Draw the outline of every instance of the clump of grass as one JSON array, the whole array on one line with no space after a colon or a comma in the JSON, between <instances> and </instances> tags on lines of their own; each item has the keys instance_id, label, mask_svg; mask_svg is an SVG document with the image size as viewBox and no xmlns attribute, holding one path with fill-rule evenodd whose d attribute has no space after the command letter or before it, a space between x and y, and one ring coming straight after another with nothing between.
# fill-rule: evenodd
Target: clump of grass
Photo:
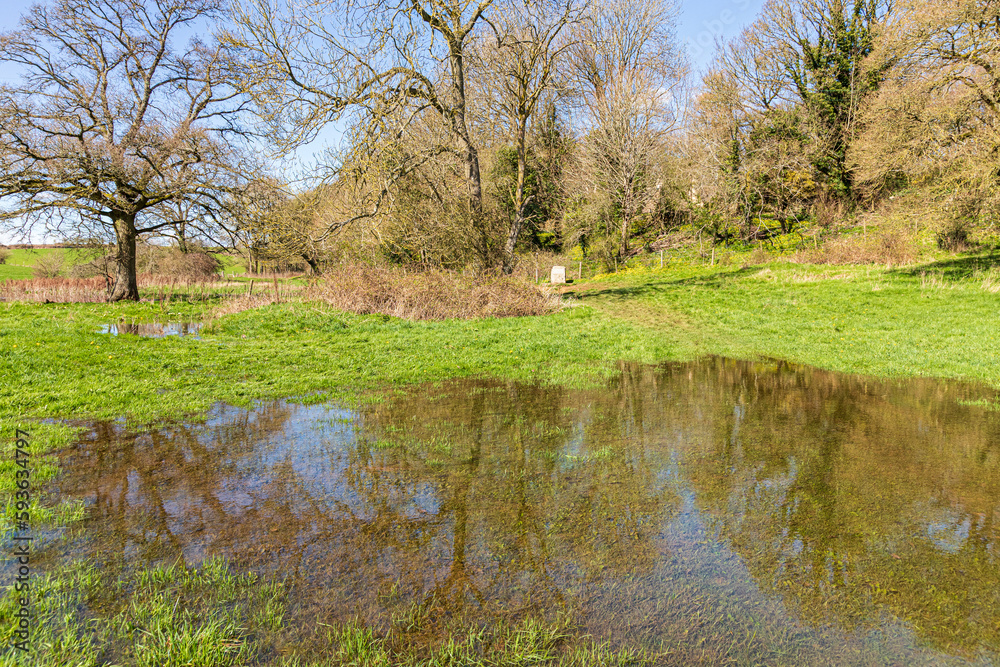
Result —
<instances>
[{"instance_id":1,"label":"clump of grass","mask_svg":"<svg viewBox=\"0 0 1000 667\"><path fill-rule=\"evenodd\" d=\"M768 267L749 277L760 280L775 282L781 282L791 284L800 284L815 283L823 281L843 281L848 282L858 279L858 274L846 273L809 272L803 271L789 271L777 272Z\"/></svg>"},{"instance_id":2,"label":"clump of grass","mask_svg":"<svg viewBox=\"0 0 1000 667\"><path fill-rule=\"evenodd\" d=\"M33 635L34 665L86 665L125 664L146 667L222 667L248 664L258 660L272 633L283 627L287 594L281 582L264 582L254 574L233 574L222 559L210 559L194 570L179 566L138 570L129 577L112 577L83 560L32 581ZM21 603L12 587L0 600L0 617L13 618ZM9 648L15 629L6 624L0 628L0 639ZM0 655L0 667L17 664L17 656L10 652Z\"/></svg>"},{"instance_id":3,"label":"clump of grass","mask_svg":"<svg viewBox=\"0 0 1000 667\"><path fill-rule=\"evenodd\" d=\"M393 629L383 634L356 622L327 626L314 645L297 647L296 654L288 657L281 663L285 667L332 667L336 665L362 665L366 667L381 667L418 665L422 667L511 667L529 665L545 665L551 667L580 667L595 665L639 665L652 663L657 656L639 648L614 649L607 643L597 643L588 635L580 634L567 615L550 620L529 616L517 621L500 620L487 624L459 624L444 630L427 628L426 609L414 608L406 621L397 621Z\"/></svg>"},{"instance_id":4,"label":"clump of grass","mask_svg":"<svg viewBox=\"0 0 1000 667\"><path fill-rule=\"evenodd\" d=\"M982 277L981 288L982 290L994 294L1000 292L1000 275L993 271L991 271Z\"/></svg>"},{"instance_id":5,"label":"clump of grass","mask_svg":"<svg viewBox=\"0 0 1000 667\"><path fill-rule=\"evenodd\" d=\"M310 290L309 297L322 301L338 309L361 314L382 314L412 320L431 320L526 316L547 314L560 309L558 298L522 281L505 277L469 277L434 269L413 270L362 265L341 266L328 274Z\"/></svg>"}]
</instances>

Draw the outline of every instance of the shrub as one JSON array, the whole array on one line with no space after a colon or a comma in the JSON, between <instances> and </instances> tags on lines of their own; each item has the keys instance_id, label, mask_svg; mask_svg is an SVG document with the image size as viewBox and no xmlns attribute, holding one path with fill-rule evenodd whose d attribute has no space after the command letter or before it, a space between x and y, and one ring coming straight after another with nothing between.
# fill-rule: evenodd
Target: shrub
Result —
<instances>
[{"instance_id":1,"label":"shrub","mask_svg":"<svg viewBox=\"0 0 1000 667\"><path fill-rule=\"evenodd\" d=\"M4 265L11 255L11 250L7 248L0 247L0 265Z\"/></svg>"},{"instance_id":2,"label":"shrub","mask_svg":"<svg viewBox=\"0 0 1000 667\"><path fill-rule=\"evenodd\" d=\"M215 257L205 252L195 251L184 253L177 249L170 248L157 259L153 273L178 279L184 281L198 281L211 280L217 277L222 265Z\"/></svg>"},{"instance_id":3,"label":"shrub","mask_svg":"<svg viewBox=\"0 0 1000 667\"><path fill-rule=\"evenodd\" d=\"M60 252L43 253L36 261L33 267L33 274L36 279L57 278L61 274L64 262L64 255Z\"/></svg>"},{"instance_id":4,"label":"shrub","mask_svg":"<svg viewBox=\"0 0 1000 667\"><path fill-rule=\"evenodd\" d=\"M971 245L969 237L969 224L967 220L962 218L954 218L937 231L935 236L938 247L944 250L955 252L963 251L969 249Z\"/></svg>"},{"instance_id":5,"label":"shrub","mask_svg":"<svg viewBox=\"0 0 1000 667\"><path fill-rule=\"evenodd\" d=\"M817 225L824 229L828 229L844 219L845 213L843 204L828 194L823 194L817 200L814 205L814 218Z\"/></svg>"},{"instance_id":6,"label":"shrub","mask_svg":"<svg viewBox=\"0 0 1000 667\"><path fill-rule=\"evenodd\" d=\"M137 248L137 258L136 263L138 273L156 275L185 282L197 282L215 279L222 267L221 263L213 256L201 250L192 250L186 253L175 247L166 247L140 243Z\"/></svg>"},{"instance_id":7,"label":"shrub","mask_svg":"<svg viewBox=\"0 0 1000 667\"><path fill-rule=\"evenodd\" d=\"M557 298L532 285L510 277L469 277L434 269L419 270L361 265L344 265L328 273L312 287L307 297L323 301L336 308L361 314L382 314L414 320L435 320L455 318L500 317L538 315L557 311L560 306Z\"/></svg>"},{"instance_id":8,"label":"shrub","mask_svg":"<svg viewBox=\"0 0 1000 667\"><path fill-rule=\"evenodd\" d=\"M101 259L93 261L77 264L70 268L69 275L71 278L80 279L91 278L93 277L107 275L107 268L106 263Z\"/></svg>"}]
</instances>

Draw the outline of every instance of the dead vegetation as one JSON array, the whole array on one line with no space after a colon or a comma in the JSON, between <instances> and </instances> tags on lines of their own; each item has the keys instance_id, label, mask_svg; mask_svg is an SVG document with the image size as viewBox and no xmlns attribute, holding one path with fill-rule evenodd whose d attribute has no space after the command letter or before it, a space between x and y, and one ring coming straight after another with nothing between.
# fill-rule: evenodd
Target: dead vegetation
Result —
<instances>
[{"instance_id":1,"label":"dead vegetation","mask_svg":"<svg viewBox=\"0 0 1000 667\"><path fill-rule=\"evenodd\" d=\"M191 250L183 253L179 248L155 246L142 244L137 247L137 264L139 275L147 274L147 281L149 276L161 276L167 279L185 282L202 282L216 280L223 265L213 254L199 250ZM70 269L70 276L76 278L89 278L97 276L112 276L114 269L114 256L102 254L91 261L79 263ZM36 268L36 277L55 277L53 276L38 276Z\"/></svg>"},{"instance_id":2,"label":"dead vegetation","mask_svg":"<svg viewBox=\"0 0 1000 667\"><path fill-rule=\"evenodd\" d=\"M0 282L0 301L7 302L15 301L45 303L98 303L108 301L111 284L109 279L103 275L84 278L38 278L26 280L11 280ZM141 274L137 277L139 289L152 292L151 299L157 301L173 298L177 291L183 289L187 298L196 291L204 298L210 291L214 280L183 280L148 274Z\"/></svg>"},{"instance_id":3,"label":"dead vegetation","mask_svg":"<svg viewBox=\"0 0 1000 667\"><path fill-rule=\"evenodd\" d=\"M413 270L366 265L350 265L336 268L307 290L307 298L319 300L339 309L360 314L381 314L413 320L439 320L453 318L505 317L542 315L560 310L559 298L523 281L507 277L472 277L433 269Z\"/></svg>"},{"instance_id":4,"label":"dead vegetation","mask_svg":"<svg viewBox=\"0 0 1000 667\"><path fill-rule=\"evenodd\" d=\"M851 235L829 240L817 248L806 248L795 253L792 259L797 262L808 264L827 264L836 265L867 264L889 266L901 266L913 263L919 256L919 249L912 236L898 229L875 229L869 233Z\"/></svg>"}]
</instances>

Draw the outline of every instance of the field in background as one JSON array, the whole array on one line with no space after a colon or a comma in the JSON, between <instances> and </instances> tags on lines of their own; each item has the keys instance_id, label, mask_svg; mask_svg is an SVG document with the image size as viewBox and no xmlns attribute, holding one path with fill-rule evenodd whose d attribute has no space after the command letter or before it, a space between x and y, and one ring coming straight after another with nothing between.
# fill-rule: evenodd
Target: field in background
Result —
<instances>
[{"instance_id":1,"label":"field in background","mask_svg":"<svg viewBox=\"0 0 1000 667\"><path fill-rule=\"evenodd\" d=\"M39 248L35 249L11 248L10 253L4 264L0 264L0 280L13 280L30 279L34 277L33 266L42 258L60 254L63 258L64 272L73 265L89 261L93 258L93 254L86 249L66 248Z\"/></svg>"}]
</instances>

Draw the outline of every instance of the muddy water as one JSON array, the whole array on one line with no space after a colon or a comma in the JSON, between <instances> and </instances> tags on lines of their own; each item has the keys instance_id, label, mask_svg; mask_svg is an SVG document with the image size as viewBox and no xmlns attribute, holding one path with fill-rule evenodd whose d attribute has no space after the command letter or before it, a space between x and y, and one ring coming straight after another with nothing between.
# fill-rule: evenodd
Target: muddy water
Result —
<instances>
[{"instance_id":1,"label":"muddy water","mask_svg":"<svg viewBox=\"0 0 1000 667\"><path fill-rule=\"evenodd\" d=\"M591 391L467 380L400 391L358 411L275 402L250 411L219 406L202 425L175 426L138 436L101 424L64 456L58 494L85 499L89 518L67 549L109 564L196 561L220 553L242 566L288 577L295 587L294 617L309 625L361 617L377 626L415 606L444 618L493 619L520 613L568 611L595 639L659 649L667 663L917 664L1000 663L1000 417L996 392L959 383L926 380L872 381L786 365L712 360L659 367L628 366L603 388Z\"/></svg>"}]
</instances>

